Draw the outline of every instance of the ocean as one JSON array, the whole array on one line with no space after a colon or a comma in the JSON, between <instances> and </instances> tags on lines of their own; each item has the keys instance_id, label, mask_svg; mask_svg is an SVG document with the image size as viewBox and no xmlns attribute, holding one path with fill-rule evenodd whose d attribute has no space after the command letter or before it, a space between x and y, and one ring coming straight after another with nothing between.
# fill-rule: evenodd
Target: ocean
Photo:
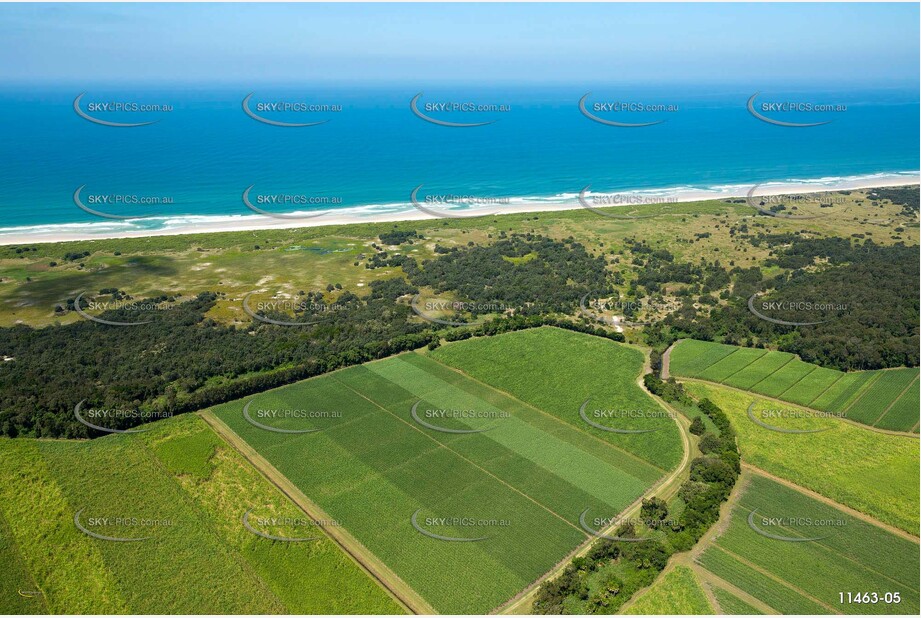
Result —
<instances>
[{"instance_id":1,"label":"ocean","mask_svg":"<svg viewBox=\"0 0 921 618\"><path fill-rule=\"evenodd\" d=\"M3 114L0 138L0 243L3 235L60 231L86 234L188 228L214 221L257 216L255 209L280 215L346 208L368 213L412 211L411 192L418 187L417 200L437 206L453 199L462 208L493 200L511 204L571 199L589 184L593 193L643 191L666 195L698 190L718 196L759 182L805 181L829 187L840 181L896 174L916 176L920 167L918 89L891 87L844 88L782 85L536 86L428 85L246 85L194 86L5 85L0 91ZM91 118L111 123L154 123L134 127L110 126L89 120L74 110L74 101L83 92L77 108ZM746 105L755 92L754 110L769 120L820 126L790 127L757 118ZM247 107L258 120L244 112L243 99L253 92ZM313 124L299 127L277 126L271 122ZM605 121L649 126L613 126ZM481 126L447 126L438 123L477 124Z\"/></svg>"}]
</instances>

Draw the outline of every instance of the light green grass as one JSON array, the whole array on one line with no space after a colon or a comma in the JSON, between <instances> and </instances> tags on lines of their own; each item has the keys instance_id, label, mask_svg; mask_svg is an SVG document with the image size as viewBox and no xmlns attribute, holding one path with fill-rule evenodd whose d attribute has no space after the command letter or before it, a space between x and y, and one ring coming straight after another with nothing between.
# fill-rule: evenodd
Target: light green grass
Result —
<instances>
[{"instance_id":1,"label":"light green grass","mask_svg":"<svg viewBox=\"0 0 921 618\"><path fill-rule=\"evenodd\" d=\"M915 381L918 375L918 368L913 369L898 369L883 371L873 383L847 411L848 418L872 425L877 423L881 416L900 396L911 383ZM917 414L909 421L914 421L906 430L917 421Z\"/></svg>"},{"instance_id":2,"label":"light green grass","mask_svg":"<svg viewBox=\"0 0 921 618\"><path fill-rule=\"evenodd\" d=\"M52 613L280 613L399 612L399 607L328 539L299 544L272 543L245 530L240 519L249 507L266 516L279 512L296 518L300 512L216 437L200 419L190 415L149 425L150 431L134 435L110 436L92 441L2 440L0 446L0 511L6 520L16 522L9 529L26 567ZM81 523L95 533L122 538L151 537L145 541L121 543L92 538L76 529L73 515L82 508ZM93 518L111 518L100 523Z\"/></svg>"},{"instance_id":3,"label":"light green grass","mask_svg":"<svg viewBox=\"0 0 921 618\"><path fill-rule=\"evenodd\" d=\"M698 562L704 568L762 601L780 613L795 615L826 614L831 612L785 585L770 578L737 560L715 546L711 546L699 557Z\"/></svg>"},{"instance_id":4,"label":"light green grass","mask_svg":"<svg viewBox=\"0 0 921 618\"><path fill-rule=\"evenodd\" d=\"M771 352L761 357L756 361L724 381L728 385L738 388L749 389L779 369L785 364L796 358L792 354L781 352Z\"/></svg>"},{"instance_id":5,"label":"light green grass","mask_svg":"<svg viewBox=\"0 0 921 618\"><path fill-rule=\"evenodd\" d=\"M677 566L658 578L654 584L639 596L635 600L625 614L630 615L706 615L715 613L691 568L683 566Z\"/></svg>"},{"instance_id":6,"label":"light green grass","mask_svg":"<svg viewBox=\"0 0 921 618\"><path fill-rule=\"evenodd\" d=\"M755 362L768 352L762 349L742 348L738 348L736 351L706 368L700 375L699 378L717 382L722 382Z\"/></svg>"},{"instance_id":7,"label":"light green grass","mask_svg":"<svg viewBox=\"0 0 921 618\"><path fill-rule=\"evenodd\" d=\"M919 415L917 384L905 392L905 388L918 376L919 368L909 368L845 373L804 362L787 353L743 348L693 340L686 340L676 344L671 354L670 373L677 377L692 377L724 384L822 411L846 414L849 419L868 425L896 431L910 432L918 423ZM710 364L703 368L705 358Z\"/></svg>"},{"instance_id":8,"label":"light green grass","mask_svg":"<svg viewBox=\"0 0 921 618\"><path fill-rule=\"evenodd\" d=\"M712 587L712 591L723 613L727 615L761 615L763 613L728 591L718 587Z\"/></svg>"},{"instance_id":9,"label":"light green grass","mask_svg":"<svg viewBox=\"0 0 921 618\"><path fill-rule=\"evenodd\" d=\"M825 392L821 394L808 405L821 410L843 410L844 408L842 401L850 397L864 383L873 376L873 372L850 372L840 374L838 380L831 385Z\"/></svg>"},{"instance_id":10,"label":"light green grass","mask_svg":"<svg viewBox=\"0 0 921 618\"><path fill-rule=\"evenodd\" d=\"M811 372L806 375L790 388L782 395L784 400L801 405L807 406L820 395L824 392L841 377L841 372L817 366L814 366Z\"/></svg>"},{"instance_id":11,"label":"light green grass","mask_svg":"<svg viewBox=\"0 0 921 618\"><path fill-rule=\"evenodd\" d=\"M918 433L918 411L921 406L919 403L919 393L921 393L917 379L900 398L894 403L890 409L877 424L878 427L886 429L903 428L910 425L913 420L915 423L913 431Z\"/></svg>"},{"instance_id":12,"label":"light green grass","mask_svg":"<svg viewBox=\"0 0 921 618\"><path fill-rule=\"evenodd\" d=\"M410 353L339 371L255 396L250 411L299 407L326 413L312 418L273 419L272 424L286 429L313 428L321 430L305 434L281 434L256 428L242 417L243 401L218 406L213 411L309 497L440 612L487 612L514 596L588 538L578 525L580 512L589 508L591 518L613 516L639 497L664 471L587 429L578 419L578 400L566 423L552 413L525 404L419 353ZM483 541L460 543L432 539L413 529L409 517L418 510L422 526L433 533L456 538L488 537ZM422 426L410 414L415 403L419 417L434 425L453 430L487 429L479 433L445 433ZM476 526L443 525L431 519L466 516L480 521ZM425 414L433 410L466 410L469 417L431 418ZM467 359L488 363L487 353L478 346L462 355ZM516 339L532 330L494 339L517 351ZM633 380L638 373L642 357L625 347L633 361ZM478 340L453 344L442 349L472 347ZM549 346L543 352L560 354L559 346Z\"/></svg>"},{"instance_id":13,"label":"light green grass","mask_svg":"<svg viewBox=\"0 0 921 618\"><path fill-rule=\"evenodd\" d=\"M657 402L640 389L636 382L643 370L643 354L636 349L601 338L556 328L543 327L445 345L435 350L432 357L556 417L568 424L630 452L665 471L675 467L683 455L678 428L674 421L662 416L664 412ZM588 427L579 415L580 405L589 400L586 410L591 419L595 409L618 411L641 411L649 416L642 418L593 419L601 424L622 429L656 429L645 434L620 434Z\"/></svg>"},{"instance_id":14,"label":"light green grass","mask_svg":"<svg viewBox=\"0 0 921 618\"><path fill-rule=\"evenodd\" d=\"M716 546L746 560L771 576L836 610L845 613L882 613L919 614L919 558L918 545L764 477L754 475L731 514L729 528L716 540ZM898 592L902 598L899 605L865 605L840 603L839 592L856 590ZM753 526L771 535L799 539L819 539L812 541L790 542L758 534L748 522L753 511Z\"/></svg>"},{"instance_id":15,"label":"light green grass","mask_svg":"<svg viewBox=\"0 0 921 618\"><path fill-rule=\"evenodd\" d=\"M793 359L784 365L779 369L754 386L753 390L759 393L774 397L782 398L782 394L796 384L813 370L815 366L797 359Z\"/></svg>"},{"instance_id":16,"label":"light green grass","mask_svg":"<svg viewBox=\"0 0 921 618\"><path fill-rule=\"evenodd\" d=\"M670 354L670 373L692 377L698 377L709 367L737 350L736 346L712 343L690 339L677 343L673 348Z\"/></svg>"},{"instance_id":17,"label":"light green grass","mask_svg":"<svg viewBox=\"0 0 921 618\"><path fill-rule=\"evenodd\" d=\"M0 614L40 614L47 613L44 596L29 573L28 568L14 540L11 530L4 517L0 513Z\"/></svg>"},{"instance_id":18,"label":"light green grass","mask_svg":"<svg viewBox=\"0 0 921 618\"><path fill-rule=\"evenodd\" d=\"M874 432L835 418L820 417L769 419L769 424L790 429L819 429L831 426L832 430L806 434L787 434L769 430L752 423L747 414L749 403L756 402L753 412L758 419L762 410L783 408L794 414L806 414L803 409L792 405L766 401L755 396L716 385L690 382L686 387L694 396L710 398L729 415L737 431L743 460L756 466L911 533L917 534L919 523L919 443L916 438Z\"/></svg>"}]
</instances>

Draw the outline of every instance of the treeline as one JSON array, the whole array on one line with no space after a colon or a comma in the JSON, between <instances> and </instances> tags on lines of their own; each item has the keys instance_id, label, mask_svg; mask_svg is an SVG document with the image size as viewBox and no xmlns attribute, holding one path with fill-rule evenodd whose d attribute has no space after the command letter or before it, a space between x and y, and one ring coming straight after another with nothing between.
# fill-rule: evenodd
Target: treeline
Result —
<instances>
[{"instance_id":1,"label":"treeline","mask_svg":"<svg viewBox=\"0 0 921 618\"><path fill-rule=\"evenodd\" d=\"M219 298L210 292L162 309L120 309L104 312L100 318L122 322L150 322L128 326L111 326L83 320L71 324L37 329L22 325L0 329L0 351L14 359L0 366L0 434L10 436L85 438L95 433L74 419L74 406L85 399L87 407L136 411L155 418L200 408L344 366L426 345L435 336L429 328L410 319L411 309L380 293L388 284L377 284L363 299L345 292L337 300L337 310L313 315L319 323L308 326L277 326L256 320L242 329L218 323L205 316ZM103 424L122 429L142 422L136 418L120 418ZM274 318L293 319L281 313L266 313Z\"/></svg>"},{"instance_id":2,"label":"treeline","mask_svg":"<svg viewBox=\"0 0 921 618\"><path fill-rule=\"evenodd\" d=\"M75 420L74 407L81 400L86 408L135 412L97 423L113 429L126 429L148 420L206 407L347 366L436 343L443 337L456 338L487 335L548 324L622 340L623 335L533 309L537 306L570 309L588 289L603 282L604 268L578 244L524 236L501 240L495 248L472 247L445 252L421 267L410 257L404 267L410 281L400 276L373 281L363 297L332 285L323 291L302 292L291 303L298 306L296 312L262 311L257 314L268 320L317 322L311 325L282 326L255 319L245 326L225 325L206 316L222 296L207 292L181 302L172 297L136 300L114 287L97 292L114 308L99 314L102 319L118 322L149 322L130 326L110 326L85 320L37 329L24 325L0 329L0 353L13 359L0 365L0 435L13 436L80 438L102 435ZM449 328L418 319L405 299L442 274L447 278L438 288L470 301L501 299L509 313L479 326ZM502 276L492 285L472 267L479 262ZM73 297L55 309L61 315L77 310ZM87 312L89 297L83 298L80 308Z\"/></svg>"},{"instance_id":3,"label":"treeline","mask_svg":"<svg viewBox=\"0 0 921 618\"><path fill-rule=\"evenodd\" d=\"M646 331L647 341L655 347L665 347L675 340L686 337L754 347L768 346L800 355L806 361L845 371L919 365L919 262L918 247L877 245L871 239L860 243L841 238L805 238L798 234L752 236L753 245L773 247L773 255L759 267L725 269L731 284L717 296L725 303L718 304L709 287L697 282L694 292L683 297L682 306ZM793 326L775 323L758 317L749 310L748 299L757 292L757 303L777 303L776 308L760 312L770 318L790 322L822 322L817 324ZM672 265L648 263L647 268L667 274ZM779 267L785 270L774 277L765 275L769 267Z\"/></svg>"},{"instance_id":4,"label":"treeline","mask_svg":"<svg viewBox=\"0 0 921 618\"><path fill-rule=\"evenodd\" d=\"M480 336L492 336L504 333L544 326L551 326L609 339L616 342L624 342L626 337L621 333L608 331L585 322L575 322L564 319L558 319L551 316L545 316L533 315L518 315L496 318L472 328L468 327L453 329L444 333L444 339L450 342L464 340ZM438 348L439 342L435 341L429 344L430 349Z\"/></svg>"},{"instance_id":5,"label":"treeline","mask_svg":"<svg viewBox=\"0 0 921 618\"><path fill-rule=\"evenodd\" d=\"M678 490L679 508L670 508L664 500L654 497L642 502L639 521L647 530L638 531L635 523L629 520L620 525L609 538L601 538L592 545L586 556L574 558L559 577L544 582L538 590L533 607L534 614L613 614L640 589L652 583L674 553L689 550L718 519L720 506L728 497L740 473L740 459L735 433L726 414L708 399L695 401L674 381L664 382L651 373L643 377L648 389L667 401L694 407L713 421L718 433L701 432L700 448L702 455L691 462L690 477Z\"/></svg>"}]
</instances>

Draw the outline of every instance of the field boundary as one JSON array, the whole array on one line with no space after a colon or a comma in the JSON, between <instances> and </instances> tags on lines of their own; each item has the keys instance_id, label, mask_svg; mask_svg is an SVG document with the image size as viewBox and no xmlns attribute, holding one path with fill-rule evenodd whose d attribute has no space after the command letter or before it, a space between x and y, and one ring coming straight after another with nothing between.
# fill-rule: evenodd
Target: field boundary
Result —
<instances>
[{"instance_id":1,"label":"field boundary","mask_svg":"<svg viewBox=\"0 0 921 618\"><path fill-rule=\"evenodd\" d=\"M690 567L698 576L701 582L702 586L710 589L717 588L736 597L740 600L763 612L766 615L780 615L780 612L764 602L720 577L705 569L700 565L695 563ZM717 606L721 614L725 615L717 600Z\"/></svg>"},{"instance_id":2,"label":"field boundary","mask_svg":"<svg viewBox=\"0 0 921 618\"><path fill-rule=\"evenodd\" d=\"M751 396L752 398L765 400L816 412L820 415L826 415L830 413L803 405L779 399L721 383L698 378L680 377L680 380L708 384L728 389ZM899 436L915 439L916 440L920 438L919 434L894 430L889 430L869 425L844 417L835 417L835 419L849 424L858 428L883 434Z\"/></svg>"},{"instance_id":3,"label":"field boundary","mask_svg":"<svg viewBox=\"0 0 921 618\"><path fill-rule=\"evenodd\" d=\"M642 370L636 381L648 395L667 411L671 412L675 421L678 426L683 448L683 459L671 474L658 480L646 492L630 505L615 519L615 523L600 532L604 535L612 533L617 526L617 521L630 517L641 508L643 500L657 492L670 497L677 489L677 481L682 480L683 475L689 467L691 459L691 442L689 436L690 421L666 402L646 389L642 379ZM533 599L542 583L559 575L568 566L572 559L587 554L597 538L589 538L553 568L538 579L525 589L492 612L500 614L508 614L531 613L518 611ZM650 371L650 360L648 354L645 354L644 370ZM631 599L638 595L638 590Z\"/></svg>"},{"instance_id":4,"label":"field boundary","mask_svg":"<svg viewBox=\"0 0 921 618\"><path fill-rule=\"evenodd\" d=\"M921 376L915 376L912 380L886 408L874 422L874 426L882 420L886 415L895 405L911 388L915 386Z\"/></svg>"},{"instance_id":5,"label":"field boundary","mask_svg":"<svg viewBox=\"0 0 921 618\"><path fill-rule=\"evenodd\" d=\"M323 528L324 533L365 572L383 588L402 607L411 613L420 614L435 614L435 609L398 576L382 561L343 528L330 526ZM302 492L267 460L256 451L219 418L208 409L197 413L222 440L237 451L265 478L309 517L315 520L328 521L333 519Z\"/></svg>"},{"instance_id":6,"label":"field boundary","mask_svg":"<svg viewBox=\"0 0 921 618\"><path fill-rule=\"evenodd\" d=\"M447 369L455 372L467 379L480 385L500 393L512 400L551 419L555 420L585 436L600 443L658 471L663 475L667 473L667 469L662 468L615 444L606 441L588 432L583 428L567 421L518 398L504 390L498 388L482 381L457 368L446 364L426 354L424 357ZM642 386L642 370L638 382L647 394L652 395Z\"/></svg>"},{"instance_id":7,"label":"field boundary","mask_svg":"<svg viewBox=\"0 0 921 618\"><path fill-rule=\"evenodd\" d=\"M509 484L509 483L457 451L428 434L418 427L401 418L388 409L343 382L337 380L341 385L392 417L435 443L438 447L446 450L498 482L513 492L518 494L581 533L586 534L584 531L567 519L525 492Z\"/></svg>"},{"instance_id":8,"label":"field boundary","mask_svg":"<svg viewBox=\"0 0 921 618\"><path fill-rule=\"evenodd\" d=\"M839 615L844 614L811 594L787 581L770 572L763 567L752 562L746 558L718 545L712 547L724 553L743 565L782 586L798 594L808 600L827 609L831 613Z\"/></svg>"},{"instance_id":9,"label":"field boundary","mask_svg":"<svg viewBox=\"0 0 921 618\"><path fill-rule=\"evenodd\" d=\"M837 509L866 523L876 526L902 538L917 544L921 543L921 538L894 526L880 521L865 513L839 503L824 495L799 485L789 480L775 475L751 464L742 462L743 469L767 478L777 483L799 492L811 498Z\"/></svg>"},{"instance_id":10,"label":"field boundary","mask_svg":"<svg viewBox=\"0 0 921 618\"><path fill-rule=\"evenodd\" d=\"M701 369L697 376L670 376L670 358L672 350L679 344L686 341L695 341L706 344L721 345L716 342L687 338L674 341L663 353L660 375L663 380L673 377L684 380L694 380L723 386L739 391L807 409L827 413L829 410L820 410L810 406L845 377L862 373L873 373L842 405L841 413L845 415L864 398L873 385L888 371L918 369L914 367L892 367L874 370L854 371L838 371L841 375L807 403L801 404L781 398L819 369L825 369L820 365L805 361L797 354L764 348L765 353L738 370L727 376L722 381L702 377L703 373L742 350L757 348L735 345L736 350ZM791 354L791 359L745 389L732 386L727 382L730 378L751 365L761 360L771 352ZM753 390L761 383L783 370L793 360L812 365L812 369L800 377L775 396L758 393ZM881 413L873 424L856 421L845 417L841 419L879 432L900 435L917 436L913 430L921 423L921 419L906 431L882 429L876 426L920 378L916 376Z\"/></svg>"}]
</instances>

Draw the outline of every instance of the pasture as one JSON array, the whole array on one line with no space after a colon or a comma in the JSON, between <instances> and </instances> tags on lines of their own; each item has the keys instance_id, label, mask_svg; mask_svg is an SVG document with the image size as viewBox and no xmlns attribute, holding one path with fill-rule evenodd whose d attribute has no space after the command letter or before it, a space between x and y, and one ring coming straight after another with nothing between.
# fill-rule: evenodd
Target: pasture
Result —
<instances>
[{"instance_id":1,"label":"pasture","mask_svg":"<svg viewBox=\"0 0 921 618\"><path fill-rule=\"evenodd\" d=\"M27 609L31 612L74 613L273 613L400 612L400 608L326 537L306 543L274 543L245 530L241 519L248 509L265 518L274 515L292 520L304 516L193 415L157 422L144 433L111 436L91 441L0 440L0 523L5 527L0 552L13 558L3 567L13 575L10 587L40 593L30 598L4 595L0 610ZM114 541L94 537L76 527L78 523L91 533L130 541Z\"/></svg>"},{"instance_id":2,"label":"pasture","mask_svg":"<svg viewBox=\"0 0 921 618\"><path fill-rule=\"evenodd\" d=\"M512 397L420 353L408 353L335 372L214 408L212 412L348 533L439 612L474 613L491 611L525 588L590 537L580 524L580 515L588 508L589 521L615 517L667 471L650 463L652 454L642 457L618 444L619 433L611 436L580 421L578 396L565 418ZM536 384L556 379L549 363L534 365L529 374ZM511 346L527 331L492 338ZM632 383L640 372L641 356L622 381ZM250 420L259 412L263 427L256 426L242 413L249 402ZM675 422L667 417L642 421L665 427ZM444 345L443 350L468 347L479 340ZM483 362L481 347L462 356ZM592 341L589 336L561 331L563 337ZM282 412L302 409L301 416ZM279 434L278 429L305 432Z\"/></svg>"},{"instance_id":3,"label":"pasture","mask_svg":"<svg viewBox=\"0 0 921 618\"><path fill-rule=\"evenodd\" d=\"M671 353L670 373L678 377L689 377L723 384L825 412L844 414L850 420L882 429L917 433L919 421L919 368L904 368L845 373L804 362L789 353L739 347L693 340L686 340L676 344Z\"/></svg>"},{"instance_id":4,"label":"pasture","mask_svg":"<svg viewBox=\"0 0 921 618\"><path fill-rule=\"evenodd\" d=\"M635 383L643 371L644 355L636 349L600 338L551 327L543 327L466 341L461 345L445 345L430 353L433 358L553 416L629 452L663 470L674 468L682 458L680 437L676 423L656 416L661 410L657 403ZM623 416L609 423L623 429L656 430L640 434L619 434L588 427L578 416L579 406L589 399L588 414L597 408L613 413L624 412Z\"/></svg>"},{"instance_id":5,"label":"pasture","mask_svg":"<svg viewBox=\"0 0 921 618\"><path fill-rule=\"evenodd\" d=\"M697 560L703 568L761 600L781 613L907 614L916 616L919 611L919 556L917 543L910 541L765 477L753 474L731 513L729 525L705 550ZM872 604L843 602L840 593L859 592L898 593L899 600Z\"/></svg>"},{"instance_id":6,"label":"pasture","mask_svg":"<svg viewBox=\"0 0 921 618\"><path fill-rule=\"evenodd\" d=\"M770 473L788 480L913 534L917 534L919 526L919 456L919 440L910 436L891 435L870 431L839 419L818 417L799 407L765 400L742 392L703 382L689 382L685 388L696 397L707 397L727 413L736 429L743 460ZM758 419L764 413L782 408L789 413L789 418L768 418L769 424L784 429L807 430L823 430L812 433L790 434L767 429L753 422L748 415L748 407L754 402L752 413Z\"/></svg>"},{"instance_id":7,"label":"pasture","mask_svg":"<svg viewBox=\"0 0 921 618\"><path fill-rule=\"evenodd\" d=\"M759 615L762 613L752 606L723 588L717 587L712 588L714 597L719 605L721 612L726 615Z\"/></svg>"}]
</instances>

